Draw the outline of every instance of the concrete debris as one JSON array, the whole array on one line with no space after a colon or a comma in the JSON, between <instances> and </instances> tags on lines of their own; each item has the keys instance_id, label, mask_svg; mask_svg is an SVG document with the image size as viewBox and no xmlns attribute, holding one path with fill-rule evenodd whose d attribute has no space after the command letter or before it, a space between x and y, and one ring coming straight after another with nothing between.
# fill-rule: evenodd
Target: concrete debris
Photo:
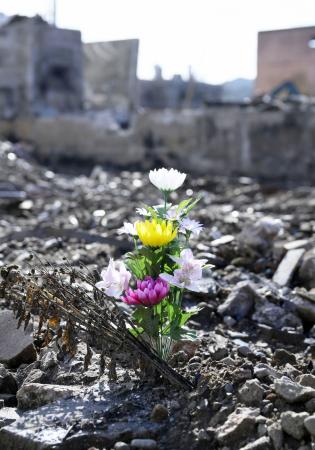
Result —
<instances>
[{"instance_id":1,"label":"concrete debris","mask_svg":"<svg viewBox=\"0 0 315 450\"><path fill-rule=\"evenodd\" d=\"M116 354L116 382L111 380L112 362L106 358L104 372L100 379L101 350L96 342L90 342L89 365L86 369L87 348L82 335L77 336L77 354L69 356L53 335L49 346L43 346L47 327L33 337L32 322L26 331L17 327L9 299L4 299L0 283L0 353L5 355L0 365L0 447L9 450L53 448L57 450L103 448L120 450L154 448L163 450L212 448L220 450L309 449L314 432L315 396L315 296L311 283L314 222L314 188L309 186L280 189L263 185L249 178L233 179L210 177L190 177L181 195L190 196L201 190L203 195L194 217L204 224L204 230L194 244L194 254L215 266L205 272L203 293L185 295L185 308L200 306L203 310L189 321L189 325L199 337L196 341L185 340L175 343L170 364L193 383L196 388L189 393L171 388L160 379L140 379L139 374L121 359L124 350ZM24 144L0 143L0 180L10 180L12 191L26 192L22 201L0 201L0 264L18 265L23 273L28 272L32 254L60 266L65 256L76 267L83 263L92 272L103 268L111 257L117 259L131 248L131 243L117 232L124 222L138 220L135 208L144 203L156 205L156 191L142 172L104 170L101 166L80 168L63 166L45 167L37 162ZM162 115L156 114L157 130L152 139L154 146L159 136L167 136L165 147L171 142L169 123L174 123L174 115L164 115L165 129L161 126ZM190 113L181 113L180 131L172 130L173 136L185 131L187 137L192 130ZM61 121L49 130L50 149L56 132L63 125ZM130 142L126 129L126 146L117 151L117 159L123 159ZM184 143L182 160L189 154L188 161L196 157ZM170 156L160 141L161 161ZM44 136L42 126L37 124L37 134ZM34 310L33 326L40 322ZM196 111L194 126L202 116ZM154 123L152 116L143 133ZM116 136L123 131L116 128L111 131ZM132 162L132 152L125 159Z\"/></svg>"}]
</instances>

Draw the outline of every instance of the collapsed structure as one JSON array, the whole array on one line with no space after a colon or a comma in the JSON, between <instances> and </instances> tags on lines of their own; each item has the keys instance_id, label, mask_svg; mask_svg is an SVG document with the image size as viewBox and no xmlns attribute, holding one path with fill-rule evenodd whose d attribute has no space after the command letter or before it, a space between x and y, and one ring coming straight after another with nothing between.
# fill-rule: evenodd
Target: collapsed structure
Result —
<instances>
[{"instance_id":1,"label":"collapsed structure","mask_svg":"<svg viewBox=\"0 0 315 450\"><path fill-rule=\"evenodd\" d=\"M17 115L38 114L57 112L73 112L82 109L83 101L82 88L83 84L81 35L79 31L58 29L50 25L38 16L31 18L15 16L3 23L0 29L0 113L3 118L10 119Z\"/></svg>"},{"instance_id":2,"label":"collapsed structure","mask_svg":"<svg viewBox=\"0 0 315 450\"><path fill-rule=\"evenodd\" d=\"M310 97L295 97L294 102L284 102L277 97L267 104L264 100L241 102L237 99L247 97L252 86L244 80L238 80L219 86L196 82L192 77L187 82L176 76L171 80L163 79L161 70L157 70L155 80L138 80L137 75L138 40L130 40L84 44L78 31L59 29L49 24L39 17L30 18L17 16L7 19L0 17L0 137L26 141L33 144L38 155L44 159L68 161L79 160L125 167L147 168L155 164L173 165L181 169L205 174L240 175L260 177L265 179L314 181L315 153L315 108ZM259 36L257 94L269 93L277 85L289 82L304 94L312 94L315 83L314 46L315 26L303 29L261 33Z\"/></svg>"}]
</instances>

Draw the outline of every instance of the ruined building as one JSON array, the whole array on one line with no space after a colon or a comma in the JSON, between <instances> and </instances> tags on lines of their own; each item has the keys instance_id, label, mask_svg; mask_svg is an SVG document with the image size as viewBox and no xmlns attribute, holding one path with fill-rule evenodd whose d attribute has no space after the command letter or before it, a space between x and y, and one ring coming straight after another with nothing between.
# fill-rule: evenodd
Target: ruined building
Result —
<instances>
[{"instance_id":1,"label":"ruined building","mask_svg":"<svg viewBox=\"0 0 315 450\"><path fill-rule=\"evenodd\" d=\"M117 112L125 110L133 110L137 105L138 100L137 77L137 65L139 41L135 39L90 43L84 44L83 48L84 52L84 66L85 92L86 106L88 109L101 110L108 108Z\"/></svg>"},{"instance_id":2,"label":"ruined building","mask_svg":"<svg viewBox=\"0 0 315 450\"><path fill-rule=\"evenodd\" d=\"M79 31L60 29L50 25L38 16L31 18L20 16L14 16L0 26L0 113L2 118L12 118L17 115L42 114L51 114L57 112L69 112L81 110L83 102L83 95L82 52L81 35Z\"/></svg>"},{"instance_id":3,"label":"ruined building","mask_svg":"<svg viewBox=\"0 0 315 450\"><path fill-rule=\"evenodd\" d=\"M258 55L257 78L255 92L258 95L269 93L279 86L286 84L288 88L297 93L314 96L315 94L315 26L310 27L260 32L258 36Z\"/></svg>"}]
</instances>

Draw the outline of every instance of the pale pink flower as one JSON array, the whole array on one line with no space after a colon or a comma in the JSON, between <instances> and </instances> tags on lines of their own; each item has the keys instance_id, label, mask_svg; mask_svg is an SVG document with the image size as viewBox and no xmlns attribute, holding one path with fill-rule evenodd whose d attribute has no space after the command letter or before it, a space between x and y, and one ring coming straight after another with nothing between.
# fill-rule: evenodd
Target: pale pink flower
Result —
<instances>
[{"instance_id":1,"label":"pale pink flower","mask_svg":"<svg viewBox=\"0 0 315 450\"><path fill-rule=\"evenodd\" d=\"M107 268L101 272L101 276L102 280L95 284L97 288L104 290L105 294L111 297L120 298L122 294L128 287L131 276L131 274L126 268L125 264L122 262L116 262L112 259L110 259L109 264Z\"/></svg>"},{"instance_id":2,"label":"pale pink flower","mask_svg":"<svg viewBox=\"0 0 315 450\"><path fill-rule=\"evenodd\" d=\"M182 233L186 234L186 232L190 232L193 236L194 235L198 236L203 229L203 225L197 221L187 218L185 218L181 220L179 224L180 226L179 231Z\"/></svg>"},{"instance_id":3,"label":"pale pink flower","mask_svg":"<svg viewBox=\"0 0 315 450\"><path fill-rule=\"evenodd\" d=\"M129 222L124 222L124 226L119 229L118 228L118 233L121 234L127 234L133 236L137 235L136 228L135 230L135 225Z\"/></svg>"},{"instance_id":4,"label":"pale pink flower","mask_svg":"<svg viewBox=\"0 0 315 450\"><path fill-rule=\"evenodd\" d=\"M200 288L199 283L202 278L202 268L208 260L202 259L199 260L194 258L192 251L189 249L183 249L179 257L174 256L170 256L171 259L179 265L179 268L174 270L174 275L164 273L160 274L160 278L166 281L170 284L176 286L180 288L185 288L192 291L199 292Z\"/></svg>"}]
</instances>

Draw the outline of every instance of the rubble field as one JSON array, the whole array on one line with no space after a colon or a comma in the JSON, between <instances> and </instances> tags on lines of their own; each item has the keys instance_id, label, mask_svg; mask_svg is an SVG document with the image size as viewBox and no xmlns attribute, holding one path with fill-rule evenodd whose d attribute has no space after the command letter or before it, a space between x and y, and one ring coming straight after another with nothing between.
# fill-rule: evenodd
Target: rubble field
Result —
<instances>
[{"instance_id":1,"label":"rubble field","mask_svg":"<svg viewBox=\"0 0 315 450\"><path fill-rule=\"evenodd\" d=\"M262 185L249 178L233 179L189 176L184 190L172 194L172 199L202 195L194 217L204 225L204 230L194 242L194 254L209 261L215 268L205 270L203 282L204 292L185 296L185 307L198 305L204 308L188 322L198 332L198 341L177 343L170 361L171 366L195 384L195 390L184 391L161 379L155 381L141 377L129 367L118 366L113 380L109 363L103 375L99 377L100 350L92 345L89 368L85 368L86 343L78 341L76 355L71 357L61 352L54 339L46 348L32 339L37 317L32 318L26 328L19 328L6 299L0 299L0 450L77 450L180 449L263 450L267 449L310 450L315 447L315 188L308 186L285 187ZM33 263L32 254L60 267L66 257L74 266L82 263L91 269L102 269L111 257L118 258L132 247L127 237L116 232L125 222L137 220L136 208L144 204L156 204L156 189L149 185L147 173L123 171L107 171L96 165L89 175L68 174L38 165L25 145L2 142L0 146L0 266L15 265L26 272Z\"/></svg>"}]
</instances>

